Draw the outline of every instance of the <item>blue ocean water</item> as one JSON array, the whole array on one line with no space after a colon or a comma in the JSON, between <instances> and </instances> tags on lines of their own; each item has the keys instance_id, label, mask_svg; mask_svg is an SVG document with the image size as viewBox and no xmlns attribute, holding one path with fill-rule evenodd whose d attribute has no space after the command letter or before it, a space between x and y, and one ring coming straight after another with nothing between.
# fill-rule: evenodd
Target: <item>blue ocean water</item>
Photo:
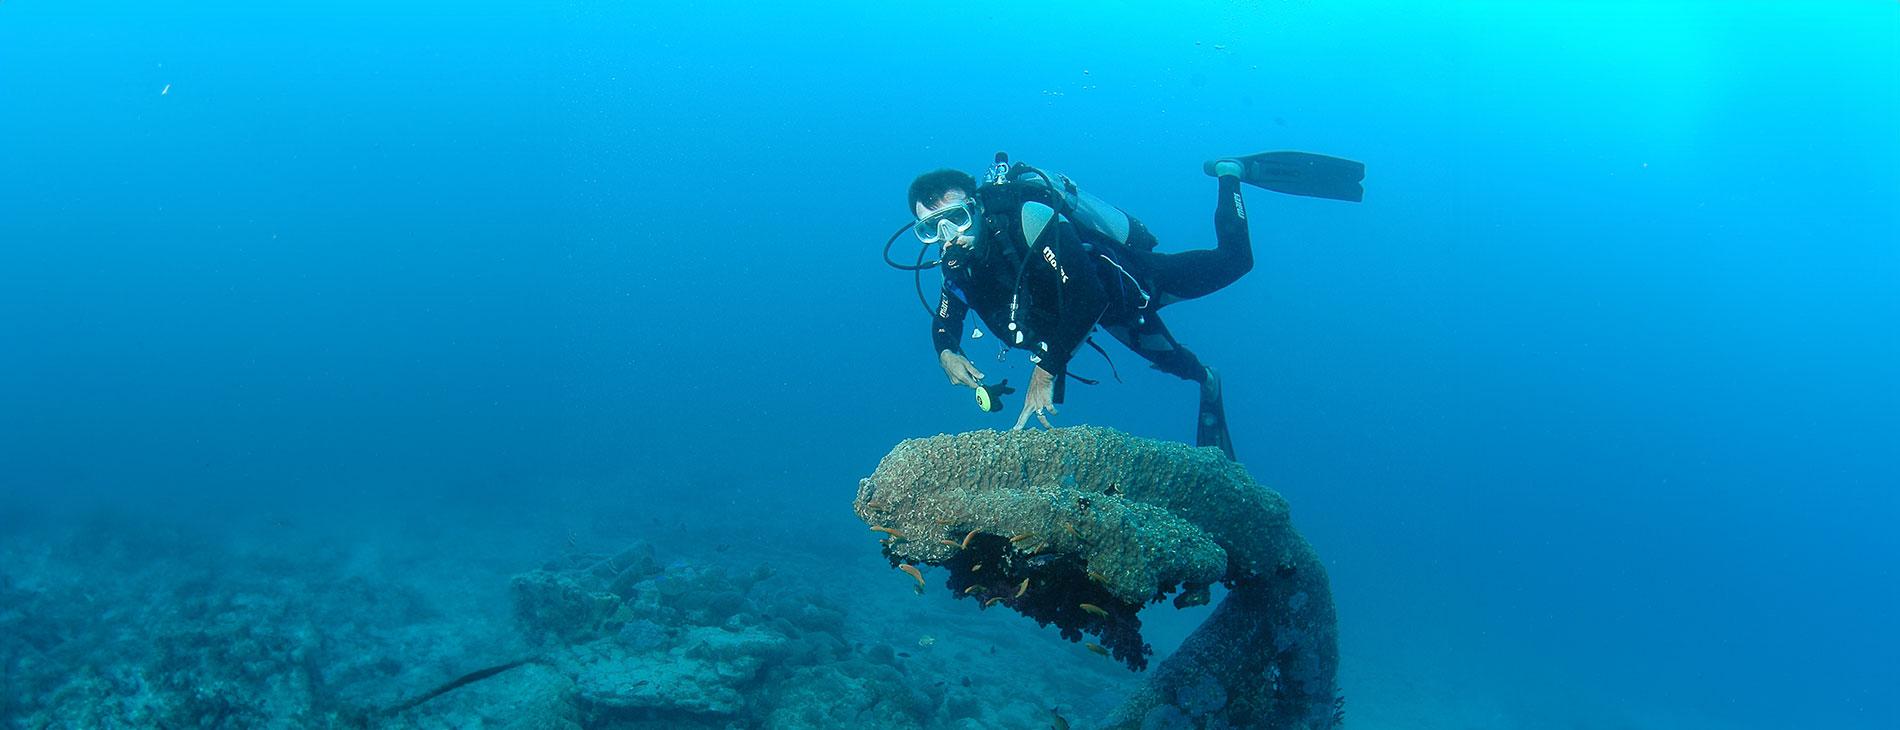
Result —
<instances>
[{"instance_id":1,"label":"blue ocean water","mask_svg":"<svg viewBox=\"0 0 1900 730\"><path fill-rule=\"evenodd\" d=\"M636 539L691 565L762 564L841 605L846 642L945 652L978 641L1021 655L984 675L1062 673L1087 660L1022 619L968 626L969 603L912 595L848 511L857 483L899 439L1009 425L943 383L909 276L881 265L877 247L908 218L902 193L914 174L944 166L979 172L997 150L1060 171L1151 225L1167 251L1210 247L1214 185L1201 160L1268 149L1305 149L1367 162L1367 200L1357 205L1247 191L1257 269L1223 292L1169 309L1170 328L1223 374L1240 460L1292 503L1295 523L1325 559L1339 606L1348 728L1882 728L1900 726L1900 539L1900 205L1900 7L1891 2L1041 3L730 5L605 3L147 3L0 2L0 594L6 726L146 720L123 697L168 697L122 640L86 641L90 617L135 599L110 587L188 585L144 604L275 595L269 585L401 585L415 605L354 618L349 604L310 614L310 633L353 622L432 627L386 647L405 697L484 663L484 636L510 636L509 578L576 546L612 553ZM1108 345L1124 382L1073 388L1056 421L1191 441L1194 390ZM1005 726L1033 715L981 699L919 708L924 727ZM1085 718L1106 710L1084 690L1120 676L1106 670L1041 702ZM119 630L189 636L194 629L143 609L114 622ZM67 663L119 679L83 692L43 678ZM997 364L982 340L969 350L992 376L1029 379L1021 354ZM1151 617L1162 651L1204 614ZM483 709L470 701L406 721L436 727ZM309 693L370 703L334 680Z\"/></svg>"}]
</instances>

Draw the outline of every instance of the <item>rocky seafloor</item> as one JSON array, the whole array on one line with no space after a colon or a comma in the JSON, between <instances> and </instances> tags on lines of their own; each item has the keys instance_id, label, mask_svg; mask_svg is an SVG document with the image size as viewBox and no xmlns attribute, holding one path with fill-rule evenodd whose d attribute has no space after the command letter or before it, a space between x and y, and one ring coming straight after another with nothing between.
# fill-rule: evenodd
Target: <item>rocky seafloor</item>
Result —
<instances>
[{"instance_id":1,"label":"rocky seafloor","mask_svg":"<svg viewBox=\"0 0 1900 730\"><path fill-rule=\"evenodd\" d=\"M882 567L868 548L862 561L795 549L776 555L692 544L672 553L665 539L618 538L605 550L573 537L528 549L469 555L466 541L415 539L394 547L363 540L288 537L294 529L266 527L241 536L212 530L153 527L121 516L53 532L38 529L0 537L0 728L498 727L503 728L993 728L1089 727L1141 678L1004 612L978 612L935 591L921 597L910 590L911 579Z\"/></svg>"}]
</instances>

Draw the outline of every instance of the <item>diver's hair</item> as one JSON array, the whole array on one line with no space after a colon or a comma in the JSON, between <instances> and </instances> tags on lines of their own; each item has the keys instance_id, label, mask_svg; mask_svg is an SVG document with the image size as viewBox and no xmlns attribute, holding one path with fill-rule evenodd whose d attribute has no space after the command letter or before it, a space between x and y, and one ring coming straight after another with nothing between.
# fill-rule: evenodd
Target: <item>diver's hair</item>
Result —
<instances>
[{"instance_id":1,"label":"diver's hair","mask_svg":"<svg viewBox=\"0 0 1900 730\"><path fill-rule=\"evenodd\" d=\"M934 207L943 196L953 190L961 191L968 195L974 195L977 186L974 177L960 170L945 168L919 175L910 185L908 212L914 214L916 206L920 204L927 208Z\"/></svg>"}]
</instances>

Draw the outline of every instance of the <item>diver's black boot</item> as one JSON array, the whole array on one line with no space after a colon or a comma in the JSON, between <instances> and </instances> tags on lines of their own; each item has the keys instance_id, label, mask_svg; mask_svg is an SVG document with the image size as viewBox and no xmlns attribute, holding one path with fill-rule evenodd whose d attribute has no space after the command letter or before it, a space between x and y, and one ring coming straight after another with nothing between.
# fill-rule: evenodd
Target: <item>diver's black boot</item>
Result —
<instances>
[{"instance_id":1,"label":"diver's black boot","mask_svg":"<svg viewBox=\"0 0 1900 730\"><path fill-rule=\"evenodd\" d=\"M1217 371L1210 367L1206 367L1206 377L1201 383L1201 393L1197 427L1197 446L1218 448L1231 460L1237 461L1224 412L1221 381Z\"/></svg>"}]
</instances>

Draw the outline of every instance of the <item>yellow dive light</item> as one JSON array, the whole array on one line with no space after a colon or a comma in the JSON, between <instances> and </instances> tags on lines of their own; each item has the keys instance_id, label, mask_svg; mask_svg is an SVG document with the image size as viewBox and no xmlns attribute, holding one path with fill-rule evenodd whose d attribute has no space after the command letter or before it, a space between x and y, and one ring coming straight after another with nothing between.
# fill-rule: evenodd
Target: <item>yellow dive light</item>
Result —
<instances>
[{"instance_id":1,"label":"yellow dive light","mask_svg":"<svg viewBox=\"0 0 1900 730\"><path fill-rule=\"evenodd\" d=\"M1003 408L1003 396L1016 392L1016 389L1009 387L1006 380L994 385L978 385L975 389L975 401L980 410L993 413L999 411Z\"/></svg>"}]
</instances>

